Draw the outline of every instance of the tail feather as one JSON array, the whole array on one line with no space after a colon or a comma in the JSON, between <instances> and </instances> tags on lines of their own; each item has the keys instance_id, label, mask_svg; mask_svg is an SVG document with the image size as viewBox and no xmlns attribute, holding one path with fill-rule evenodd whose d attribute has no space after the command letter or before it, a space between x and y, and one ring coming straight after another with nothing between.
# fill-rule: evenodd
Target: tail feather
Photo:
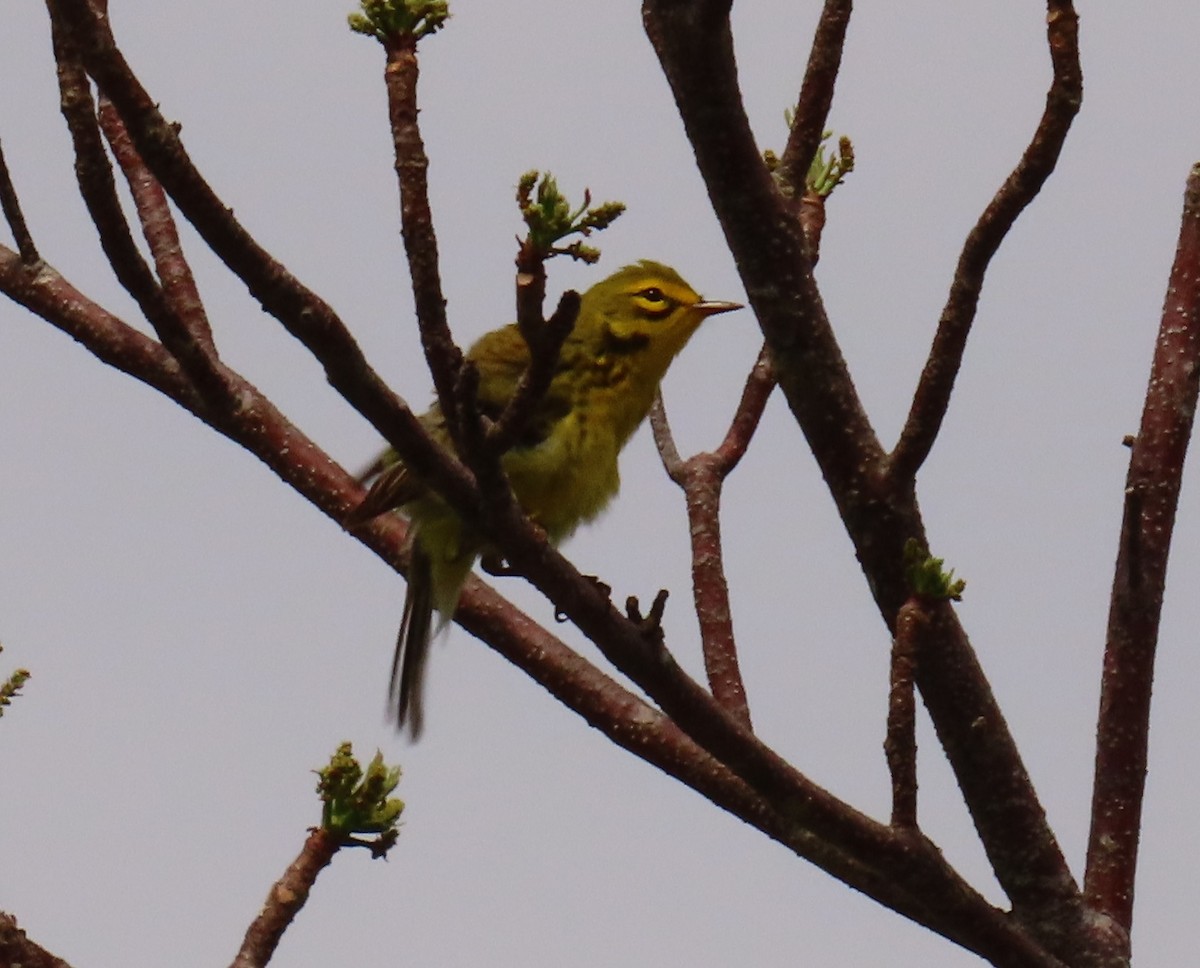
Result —
<instances>
[{"instance_id":1,"label":"tail feather","mask_svg":"<svg viewBox=\"0 0 1200 968\"><path fill-rule=\"evenodd\" d=\"M434 592L432 565L429 555L421 548L420 541L413 544L403 616L393 660L390 687L390 696L399 729L407 728L414 741L418 739L423 729L423 693L425 672L433 630Z\"/></svg>"}]
</instances>

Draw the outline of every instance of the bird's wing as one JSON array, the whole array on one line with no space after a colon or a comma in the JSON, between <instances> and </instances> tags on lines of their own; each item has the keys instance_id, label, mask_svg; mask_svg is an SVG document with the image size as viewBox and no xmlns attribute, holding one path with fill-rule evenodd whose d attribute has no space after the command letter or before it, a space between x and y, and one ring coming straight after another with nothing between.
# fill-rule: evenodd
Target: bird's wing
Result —
<instances>
[{"instance_id":1,"label":"bird's wing","mask_svg":"<svg viewBox=\"0 0 1200 968\"><path fill-rule=\"evenodd\" d=\"M363 501L347 515L343 525L350 527L364 523L383 513L395 510L427 493L424 484L402 463L394 450L390 446L359 474L357 479L361 484L370 485ZM448 446L448 438L440 410L436 404L419 417L426 430L435 440L444 446Z\"/></svg>"},{"instance_id":2,"label":"bird's wing","mask_svg":"<svg viewBox=\"0 0 1200 968\"><path fill-rule=\"evenodd\" d=\"M530 361L529 348L515 323L486 334L466 354L477 365L480 375L478 398L481 413L492 420L497 420L513 397ZM548 389L530 416L517 442L518 447L534 446L546 439L555 423L570 410L570 381L562 377L562 364L560 359L559 370Z\"/></svg>"},{"instance_id":3,"label":"bird's wing","mask_svg":"<svg viewBox=\"0 0 1200 968\"><path fill-rule=\"evenodd\" d=\"M476 365L480 377L478 397L481 412L492 420L497 419L514 394L521 377L528 366L530 358L529 349L516 324L511 324L483 335L468 351L467 358Z\"/></svg>"}]
</instances>

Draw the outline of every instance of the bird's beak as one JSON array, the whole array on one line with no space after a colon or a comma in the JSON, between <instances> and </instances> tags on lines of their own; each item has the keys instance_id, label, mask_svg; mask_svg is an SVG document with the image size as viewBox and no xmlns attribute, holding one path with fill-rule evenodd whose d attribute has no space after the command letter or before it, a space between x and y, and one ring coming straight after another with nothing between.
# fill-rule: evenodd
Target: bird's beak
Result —
<instances>
[{"instance_id":1,"label":"bird's beak","mask_svg":"<svg viewBox=\"0 0 1200 968\"><path fill-rule=\"evenodd\" d=\"M736 310L743 308L743 304L731 302L704 300L693 305L692 309L707 317Z\"/></svg>"}]
</instances>

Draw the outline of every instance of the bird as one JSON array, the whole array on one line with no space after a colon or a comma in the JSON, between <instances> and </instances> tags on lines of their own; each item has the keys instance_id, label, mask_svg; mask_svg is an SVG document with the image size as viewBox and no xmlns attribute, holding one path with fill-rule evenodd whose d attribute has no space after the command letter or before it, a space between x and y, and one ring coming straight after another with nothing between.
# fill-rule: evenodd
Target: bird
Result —
<instances>
[{"instance_id":1,"label":"bird","mask_svg":"<svg viewBox=\"0 0 1200 968\"><path fill-rule=\"evenodd\" d=\"M619 489L618 456L648 414L669 366L707 317L742 308L740 303L704 300L675 271L659 262L643 260L623 268L585 290L580 300L577 317L561 348L546 393L539 399L512 447L499 459L518 504L555 546L602 512ZM389 693L396 726L418 740L424 727L424 681L431 640L452 619L463 586L479 556L489 553L484 539L465 524L459 515L402 463L390 448L374 461L360 479L370 487L350 518L358 523L395 510L410 521L410 561L404 609L393 661ZM484 334L465 354L479 375L477 399L480 414L496 421L505 409L530 361L529 346L515 322ZM435 404L419 418L429 434L448 450L453 446L440 408Z\"/></svg>"}]
</instances>

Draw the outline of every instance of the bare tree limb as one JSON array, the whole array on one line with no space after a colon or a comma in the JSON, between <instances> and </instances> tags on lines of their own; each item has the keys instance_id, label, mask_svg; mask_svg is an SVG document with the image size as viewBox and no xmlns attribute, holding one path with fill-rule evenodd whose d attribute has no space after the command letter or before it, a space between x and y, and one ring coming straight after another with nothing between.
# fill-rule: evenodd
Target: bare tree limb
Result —
<instances>
[{"instance_id":1,"label":"bare tree limb","mask_svg":"<svg viewBox=\"0 0 1200 968\"><path fill-rule=\"evenodd\" d=\"M41 258L25 221L7 163L4 156L2 146L0 146L0 208L11 231L22 261L29 264L36 263Z\"/></svg>"},{"instance_id":2,"label":"bare tree limb","mask_svg":"<svg viewBox=\"0 0 1200 968\"><path fill-rule=\"evenodd\" d=\"M852 0L826 0L814 37L787 145L780 159L778 175L796 198L804 195L807 173L827 125L852 8Z\"/></svg>"},{"instance_id":3,"label":"bare tree limb","mask_svg":"<svg viewBox=\"0 0 1200 968\"><path fill-rule=\"evenodd\" d=\"M411 279L419 330L438 400L453 440L458 440L456 417L458 410L454 389L463 355L452 337L446 315L446 303L441 286L438 251L428 196L427 175L428 163L418 121L417 88L419 73L416 36L410 32L384 40L386 55L385 80L395 155L395 169L399 180L402 233Z\"/></svg>"},{"instance_id":4,"label":"bare tree limb","mask_svg":"<svg viewBox=\"0 0 1200 968\"><path fill-rule=\"evenodd\" d=\"M69 964L30 940L12 915L0 912L0 965L24 968L72 968Z\"/></svg>"},{"instance_id":5,"label":"bare tree limb","mask_svg":"<svg viewBox=\"0 0 1200 968\"><path fill-rule=\"evenodd\" d=\"M1193 427L1200 380L1200 163L1192 168L1187 183L1179 240L1171 273L1138 435L1133 441L1108 624L1097 732L1095 776L1085 882L1086 899L1095 910L1111 918L1124 931L1126 944L1132 925L1134 891L1147 762L1151 692L1168 557L1186 454Z\"/></svg>"},{"instance_id":6,"label":"bare tree limb","mask_svg":"<svg viewBox=\"0 0 1200 968\"><path fill-rule=\"evenodd\" d=\"M165 193L138 156L119 117L106 99L102 99L99 114L100 125L129 185L143 233L152 253L166 311L158 319L155 329L164 345L181 364L197 388L216 407L237 408L236 387L219 360L210 324L191 270L184 253Z\"/></svg>"},{"instance_id":7,"label":"bare tree limb","mask_svg":"<svg viewBox=\"0 0 1200 968\"><path fill-rule=\"evenodd\" d=\"M914 673L918 658L918 641L926 619L922 603L913 597L902 606L898 615L892 653L888 711L887 732L884 747L892 784L892 825L904 828L917 828L917 760L916 751Z\"/></svg>"},{"instance_id":8,"label":"bare tree limb","mask_svg":"<svg viewBox=\"0 0 1200 968\"><path fill-rule=\"evenodd\" d=\"M643 0L643 21L672 89L701 174L770 350L779 383L837 500L846 494L871 492L875 487L864 479L882 465L883 452L860 402L821 302L800 221L768 171L753 138L738 87L728 15L729 1Z\"/></svg>"},{"instance_id":9,"label":"bare tree limb","mask_svg":"<svg viewBox=\"0 0 1200 968\"><path fill-rule=\"evenodd\" d=\"M726 435L726 454L702 453L685 460L680 457L671 432L661 395L657 395L650 412L652 431L667 473L684 491L691 544L693 598L700 627L702 650L709 687L716 701L742 723L746 729L752 729L749 706L738 662L727 583L723 566L723 550L720 527L720 498L724 479L740 457L739 446L747 442L757 420L754 405L759 397L765 403L766 393L753 397L751 389L755 384L756 367L752 373L743 397L751 396L753 402L747 407L739 406L738 414L748 413L739 426L749 428L742 436ZM764 352L760 354L760 362L769 369Z\"/></svg>"},{"instance_id":10,"label":"bare tree limb","mask_svg":"<svg viewBox=\"0 0 1200 968\"><path fill-rule=\"evenodd\" d=\"M323 828L312 829L301 852L271 889L261 911L249 927L231 968L263 968L269 963L284 933L306 902L317 876L332 860L339 848L336 838Z\"/></svg>"},{"instance_id":11,"label":"bare tree limb","mask_svg":"<svg viewBox=\"0 0 1200 968\"><path fill-rule=\"evenodd\" d=\"M111 166L102 141L90 84L74 36L59 19L51 19L52 36L60 93L60 106L71 136L75 154L75 171L79 190L98 233L102 248L118 281L134 299L145 317L158 332L172 329L171 309L167 306L157 280L138 249L118 198Z\"/></svg>"},{"instance_id":12,"label":"bare tree limb","mask_svg":"<svg viewBox=\"0 0 1200 968\"><path fill-rule=\"evenodd\" d=\"M1056 166L1070 128L1082 102L1083 90L1078 41L1078 18L1071 0L1049 0L1047 26L1053 76L1042 118L1019 163L990 202L965 241L928 359L917 387L907 420L888 462L887 475L897 485L912 480L932 448L945 416L976 311L988 265L1020 214L1033 201Z\"/></svg>"},{"instance_id":13,"label":"bare tree limb","mask_svg":"<svg viewBox=\"0 0 1200 968\"><path fill-rule=\"evenodd\" d=\"M431 440L415 415L370 366L347 328L329 305L301 283L255 241L198 172L181 143L176 127L167 121L133 73L115 44L107 19L86 0L46 0L54 23L69 33L89 73L119 113L142 160L203 239L267 310L324 365L329 383L402 455L409 467L449 497L468 519L477 511L477 494L471 475Z\"/></svg>"},{"instance_id":14,"label":"bare tree limb","mask_svg":"<svg viewBox=\"0 0 1200 968\"><path fill-rule=\"evenodd\" d=\"M642 17L670 83L709 194L766 337L780 386L812 449L841 514L885 621L893 632L896 614L908 595L902 567L903 547L911 538L928 545L911 485L883 477L884 456L860 403L822 307L796 219L761 165L738 94L726 3L644 0ZM918 683L998 877L1019 913L1039 923L1054 916L1083 930L1078 890L1046 819L1017 748L967 638L948 608L918 672Z\"/></svg>"}]
</instances>

